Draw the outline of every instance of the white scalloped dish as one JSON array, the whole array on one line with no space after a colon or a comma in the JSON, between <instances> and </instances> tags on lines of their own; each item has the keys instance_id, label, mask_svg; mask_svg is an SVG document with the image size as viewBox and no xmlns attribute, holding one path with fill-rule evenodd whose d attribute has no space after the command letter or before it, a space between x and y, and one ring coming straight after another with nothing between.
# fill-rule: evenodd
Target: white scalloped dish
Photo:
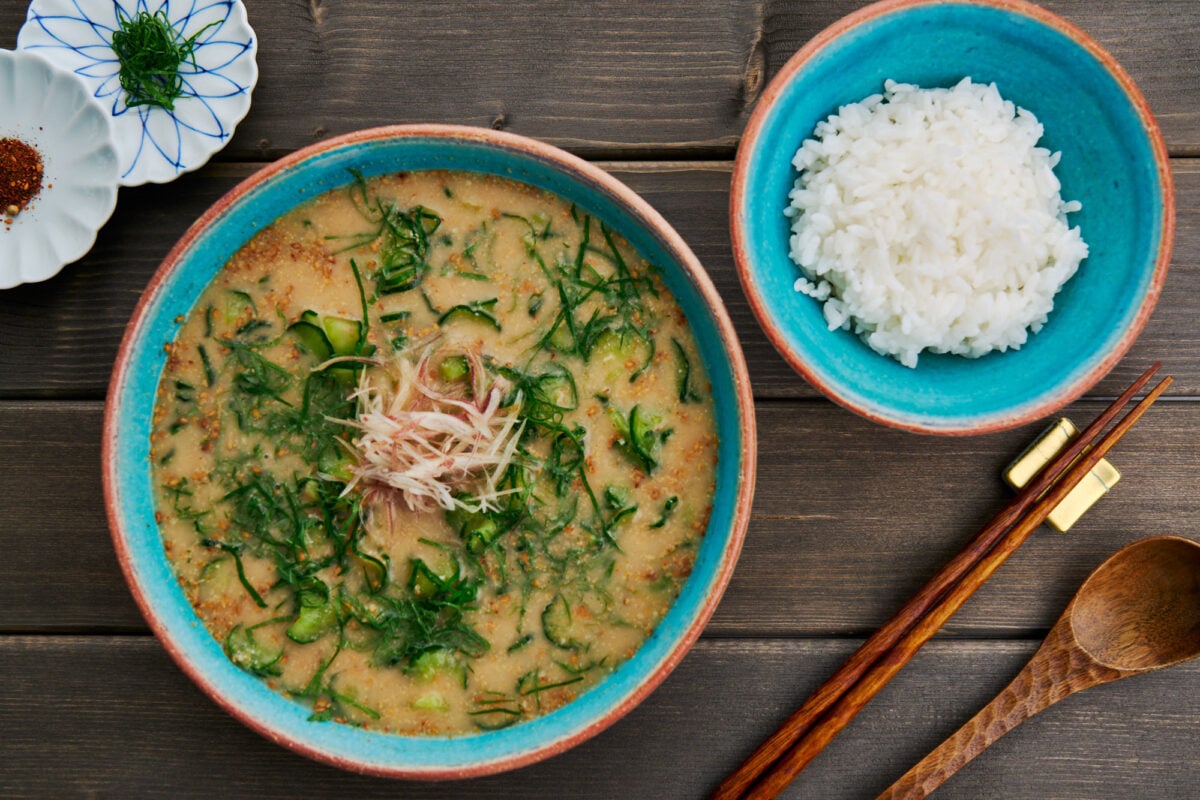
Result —
<instances>
[{"instance_id":1,"label":"white scalloped dish","mask_svg":"<svg viewBox=\"0 0 1200 800\"><path fill-rule=\"evenodd\" d=\"M60 70L35 54L0 50L0 139L16 138L37 149L43 159L43 188L8 225L0 221L0 290L49 278L90 251L100 227L107 221L115 206L117 193L118 159L108 114L91 99L86 87L71 74Z\"/></svg>"}]
</instances>

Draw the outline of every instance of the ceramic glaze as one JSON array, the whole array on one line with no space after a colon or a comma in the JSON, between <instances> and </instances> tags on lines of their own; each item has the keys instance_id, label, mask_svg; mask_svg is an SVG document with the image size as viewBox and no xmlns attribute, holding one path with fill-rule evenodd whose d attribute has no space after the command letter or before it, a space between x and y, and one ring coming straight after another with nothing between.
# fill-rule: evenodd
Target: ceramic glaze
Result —
<instances>
[{"instance_id":1,"label":"ceramic glaze","mask_svg":"<svg viewBox=\"0 0 1200 800\"><path fill-rule=\"evenodd\" d=\"M348 134L299 152L255 174L210 209L183 237L154 276L129 326L119 354L106 408L103 463L106 504L118 557L136 601L172 657L217 702L264 736L307 755L352 770L397 777L458 778L510 769L553 755L599 732L627 712L666 677L702 631L731 575L749 519L755 460L755 432L749 378L732 325L711 282L693 254L666 222L632 191L597 168L552 147L506 133L451 126L399 126ZM454 169L501 175L545 189L590 210L660 268L662 278L687 315L711 383L719 437L716 489L709 523L691 575L671 609L637 653L598 686L564 708L529 723L504 730L452 738L404 737L306 721L310 711L280 696L232 664L197 617L172 572L155 520L148 445L155 389L165 361L164 344L174 339L179 323L222 265L257 231L297 205L343 183L350 167L369 177L403 170Z\"/></svg>"},{"instance_id":2,"label":"ceramic glaze","mask_svg":"<svg viewBox=\"0 0 1200 800\"><path fill-rule=\"evenodd\" d=\"M1023 2L884 0L847 17L814 38L788 62L761 98L739 149L731 199L732 235L740 278L754 312L776 348L811 384L848 409L885 424L927 433L972 434L1017 426L1045 415L1075 399L1109 371L1135 340L1158 298L1169 263L1174 223L1173 189L1163 138L1139 91L1121 67L1088 36L1060 18ZM967 75L975 82L995 82L1002 96L1033 113L1046 129L1039 145L1063 154L1056 171L1064 196L1083 203L1069 221L1080 228L1091 253L1057 297L1046 326L1018 351L996 352L977 359L925 353L914 371L872 351L853 332L828 330L819 304L792 289L799 271L788 254L789 220L783 215L796 175L790 159L817 124L842 106L879 92L887 78L928 88L952 86Z\"/></svg>"}]
</instances>

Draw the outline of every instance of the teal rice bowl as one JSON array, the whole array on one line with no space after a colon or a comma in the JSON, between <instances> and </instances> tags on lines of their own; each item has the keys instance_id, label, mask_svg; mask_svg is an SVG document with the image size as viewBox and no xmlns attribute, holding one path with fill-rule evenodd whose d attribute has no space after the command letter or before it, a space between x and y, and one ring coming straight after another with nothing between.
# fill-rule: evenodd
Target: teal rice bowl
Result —
<instances>
[{"instance_id":1,"label":"teal rice bowl","mask_svg":"<svg viewBox=\"0 0 1200 800\"><path fill-rule=\"evenodd\" d=\"M1018 426L1049 414L1081 395L1119 361L1143 327L1161 291L1169 264L1174 225L1173 187L1165 144L1143 97L1125 71L1095 41L1063 19L1020 0L884 0L853 13L816 36L788 62L763 93L737 153L731 198L731 232L739 276L753 311L775 347L809 383L843 406L880 423L922 433L975 434ZM1069 215L1069 225L1078 225L1091 253L1056 297L1047 324L1020 349L971 358L925 352L914 370L872 350L854 332L828 329L820 303L792 289L801 272L789 256L790 220L783 214L797 176L791 158L818 123L845 106L882 91L886 78L927 88L950 87L969 76L976 83L996 83L1002 97L1034 113L1046 131L1038 145L1063 154L1055 172L1061 182L1063 199L1081 201L1083 210Z\"/></svg>"}]
</instances>

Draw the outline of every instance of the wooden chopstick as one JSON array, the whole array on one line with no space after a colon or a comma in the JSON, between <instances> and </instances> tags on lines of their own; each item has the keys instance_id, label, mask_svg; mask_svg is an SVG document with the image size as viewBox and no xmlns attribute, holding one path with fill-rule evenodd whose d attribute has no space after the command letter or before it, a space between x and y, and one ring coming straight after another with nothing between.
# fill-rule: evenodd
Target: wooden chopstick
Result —
<instances>
[{"instance_id":1,"label":"wooden chopstick","mask_svg":"<svg viewBox=\"0 0 1200 800\"><path fill-rule=\"evenodd\" d=\"M1173 379L1167 376L1105 436L1083 455L1067 472L993 548L923 617L848 690L807 734L773 766L771 770L745 796L746 800L769 800L776 797L795 777L914 655L923 645L1025 540L1061 501L1132 426L1170 385Z\"/></svg>"},{"instance_id":2,"label":"wooden chopstick","mask_svg":"<svg viewBox=\"0 0 1200 800\"><path fill-rule=\"evenodd\" d=\"M807 734L817 720L845 695L881 657L897 645L929 610L982 559L1005 532L1012 528L1059 479L1161 366L1157 363L1147 370L1001 510L960 553L944 566L881 628L872 636L795 712L732 773L717 787L709 800L737 800L799 740ZM781 790L852 717L857 708L819 746L809 752L810 746L792 753L763 785L764 792L775 786L775 792ZM1064 496L1098 460L1098 455L1058 497ZM1028 530L1032 531L1058 503L1055 499ZM1170 383L1169 377L1155 390L1154 399ZM987 572L988 576L1006 558L1006 554ZM758 793L749 797L770 797L774 794ZM1144 399L1139 415L1149 406ZM957 602L964 602L969 593Z\"/></svg>"}]
</instances>

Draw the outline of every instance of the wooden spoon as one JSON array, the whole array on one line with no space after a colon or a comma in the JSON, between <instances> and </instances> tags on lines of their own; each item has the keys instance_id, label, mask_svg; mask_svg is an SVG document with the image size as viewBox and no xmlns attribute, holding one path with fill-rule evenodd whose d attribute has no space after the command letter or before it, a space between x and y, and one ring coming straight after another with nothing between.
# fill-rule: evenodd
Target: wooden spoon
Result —
<instances>
[{"instance_id":1,"label":"wooden spoon","mask_svg":"<svg viewBox=\"0 0 1200 800\"><path fill-rule=\"evenodd\" d=\"M1088 577L1036 653L1014 680L986 707L879 796L878 800L925 797L990 745L1032 715L1080 690L1181 663L1200 656L1200 544L1181 537L1161 536L1138 540L1114 554Z\"/></svg>"}]
</instances>

